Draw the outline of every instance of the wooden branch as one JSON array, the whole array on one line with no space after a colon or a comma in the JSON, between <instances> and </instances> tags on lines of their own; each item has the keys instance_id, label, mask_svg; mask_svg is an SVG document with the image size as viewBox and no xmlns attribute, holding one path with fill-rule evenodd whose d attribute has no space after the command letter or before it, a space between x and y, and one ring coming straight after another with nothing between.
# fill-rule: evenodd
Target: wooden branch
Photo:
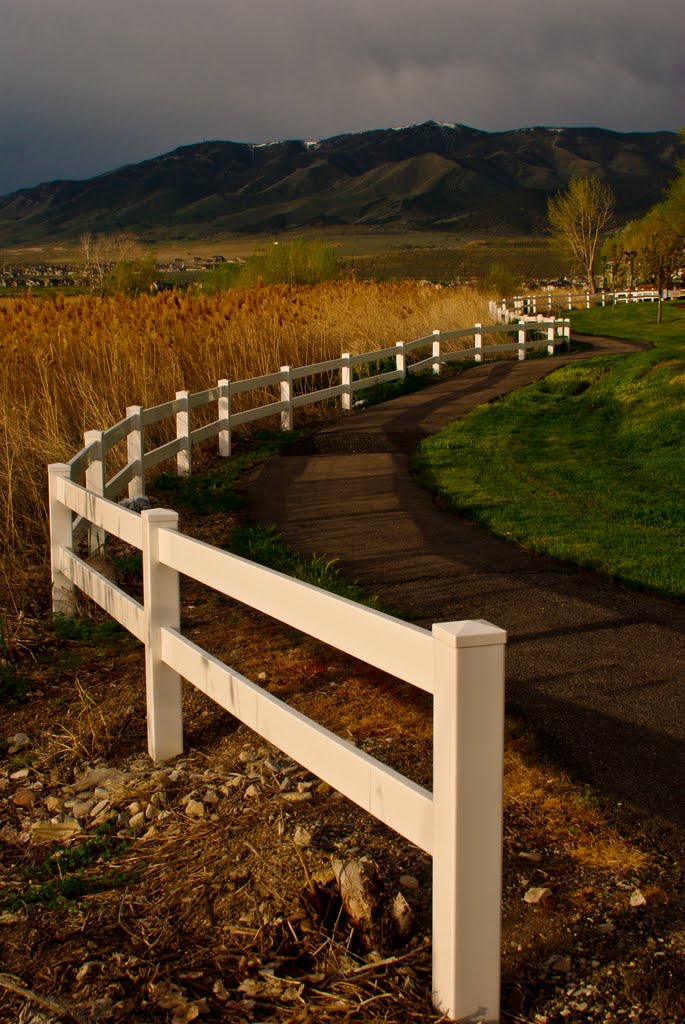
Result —
<instances>
[{"instance_id":1,"label":"wooden branch","mask_svg":"<svg viewBox=\"0 0 685 1024\"><path fill-rule=\"evenodd\" d=\"M42 995L26 987L20 978L6 974L0 974L0 986L12 993L47 1010L61 1018L73 1021L77 1024L88 1024L87 1018L77 1009L53 997Z\"/></svg>"}]
</instances>

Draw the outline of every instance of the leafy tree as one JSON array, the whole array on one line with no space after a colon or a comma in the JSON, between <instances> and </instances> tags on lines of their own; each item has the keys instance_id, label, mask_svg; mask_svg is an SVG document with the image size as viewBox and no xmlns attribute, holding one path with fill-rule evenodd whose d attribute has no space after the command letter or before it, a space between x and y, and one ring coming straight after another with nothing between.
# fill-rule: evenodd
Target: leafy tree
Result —
<instances>
[{"instance_id":1,"label":"leafy tree","mask_svg":"<svg viewBox=\"0 0 685 1024\"><path fill-rule=\"evenodd\" d=\"M641 220L626 229L627 240L636 253L639 272L643 279L652 284L659 291L657 322L662 323L662 294L670 285L674 275L682 263L685 244L685 219L678 220L666 202L653 207Z\"/></svg>"},{"instance_id":2,"label":"leafy tree","mask_svg":"<svg viewBox=\"0 0 685 1024\"><path fill-rule=\"evenodd\" d=\"M314 284L335 278L339 273L338 261L334 247L320 241L309 241L301 238L288 242L274 242L263 251L255 253L242 267L217 268L208 274L205 283L209 291L221 290L235 285L248 286L263 284L282 284L301 285Z\"/></svg>"},{"instance_id":3,"label":"leafy tree","mask_svg":"<svg viewBox=\"0 0 685 1024\"><path fill-rule=\"evenodd\" d=\"M156 256L152 251L136 258L120 260L113 266L106 284L106 290L108 294L122 294L136 297L140 294L150 291L156 280Z\"/></svg>"},{"instance_id":4,"label":"leafy tree","mask_svg":"<svg viewBox=\"0 0 685 1024\"><path fill-rule=\"evenodd\" d=\"M679 174L667 189L664 201L654 207L640 220L629 225L623 233L627 248L635 252L639 272L642 278L653 285L659 292L657 323L662 322L662 294L672 283L674 277L685 262L685 161L679 161ZM685 132L681 132L681 137L685 142Z\"/></svg>"},{"instance_id":5,"label":"leafy tree","mask_svg":"<svg viewBox=\"0 0 685 1024\"><path fill-rule=\"evenodd\" d=\"M510 267L505 264L496 262L489 266L484 278L482 286L484 291L491 292L495 292L499 297L503 298L510 297L516 293L520 285L520 277L513 272Z\"/></svg>"},{"instance_id":6,"label":"leafy tree","mask_svg":"<svg viewBox=\"0 0 685 1024\"><path fill-rule=\"evenodd\" d=\"M584 273L592 292L596 291L594 265L601 237L613 213L614 197L611 189L595 177L583 178L572 178L566 192L559 193L548 200L548 218L554 247Z\"/></svg>"}]
</instances>

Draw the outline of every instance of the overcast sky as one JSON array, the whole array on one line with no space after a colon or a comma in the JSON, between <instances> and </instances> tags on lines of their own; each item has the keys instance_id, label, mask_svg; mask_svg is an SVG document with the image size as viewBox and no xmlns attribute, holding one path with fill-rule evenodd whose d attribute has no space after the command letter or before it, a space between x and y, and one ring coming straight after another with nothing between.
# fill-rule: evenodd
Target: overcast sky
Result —
<instances>
[{"instance_id":1,"label":"overcast sky","mask_svg":"<svg viewBox=\"0 0 685 1024\"><path fill-rule=\"evenodd\" d=\"M57 178L84 178L206 138L258 142L288 138L319 139L346 132L436 120L494 130L540 125L594 125L624 131L675 129L685 124L683 0L525 0L0 0L0 194Z\"/></svg>"}]
</instances>

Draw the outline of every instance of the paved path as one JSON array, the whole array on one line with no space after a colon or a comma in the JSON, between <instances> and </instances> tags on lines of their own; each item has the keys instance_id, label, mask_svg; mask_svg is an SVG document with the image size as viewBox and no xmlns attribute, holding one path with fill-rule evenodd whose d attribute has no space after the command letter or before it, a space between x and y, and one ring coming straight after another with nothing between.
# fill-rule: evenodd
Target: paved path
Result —
<instances>
[{"instance_id":1,"label":"paved path","mask_svg":"<svg viewBox=\"0 0 685 1024\"><path fill-rule=\"evenodd\" d=\"M626 352L638 347L622 341L592 338L593 351L547 360L486 363L459 377L344 418L266 464L250 489L250 504L257 520L276 524L293 547L338 558L342 571L388 605L421 624L482 617L508 630L507 709L532 724L544 748L578 780L680 826L685 825L685 606L633 591L592 574L527 553L438 508L429 494L411 480L407 458L418 442L475 406L542 377L560 365L596 354Z\"/></svg>"}]
</instances>

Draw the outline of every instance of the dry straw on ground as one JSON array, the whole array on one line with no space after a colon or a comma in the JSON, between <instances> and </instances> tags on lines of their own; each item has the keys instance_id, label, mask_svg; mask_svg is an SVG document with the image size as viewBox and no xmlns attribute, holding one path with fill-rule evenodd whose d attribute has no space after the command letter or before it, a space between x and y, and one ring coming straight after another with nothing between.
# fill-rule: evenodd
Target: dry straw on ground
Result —
<instances>
[{"instance_id":1,"label":"dry straw on ground","mask_svg":"<svg viewBox=\"0 0 685 1024\"><path fill-rule=\"evenodd\" d=\"M237 380L272 372L283 365L299 366L339 356L342 351L362 352L420 336L438 328L445 330L487 321L487 297L471 289L440 289L415 283L363 284L347 281L311 287L273 286L208 295L175 292L133 299L59 298L54 302L23 299L0 303L0 349L4 366L0 394L0 526L4 557L25 560L43 553L46 539L46 464L69 459L81 446L84 430L105 428L122 418L128 404L149 406L171 399L178 389L203 390L221 378Z\"/></svg>"}]
</instances>

